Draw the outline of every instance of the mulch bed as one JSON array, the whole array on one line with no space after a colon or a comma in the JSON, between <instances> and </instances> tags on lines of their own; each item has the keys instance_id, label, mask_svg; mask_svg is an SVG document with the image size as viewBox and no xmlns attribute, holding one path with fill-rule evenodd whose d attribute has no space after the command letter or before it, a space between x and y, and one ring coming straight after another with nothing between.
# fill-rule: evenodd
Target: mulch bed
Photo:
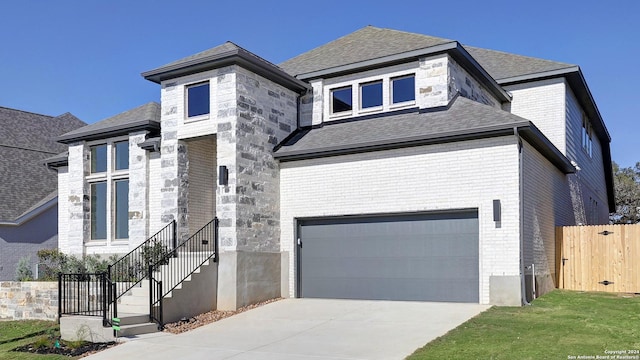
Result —
<instances>
[{"instance_id":1,"label":"mulch bed","mask_svg":"<svg viewBox=\"0 0 640 360\"><path fill-rule=\"evenodd\" d=\"M175 334L179 334L220 320L261 306L281 300L283 298L277 298L246 306L233 311L220 311L216 310L201 314L189 319L173 323L166 324L164 331Z\"/></svg>"},{"instance_id":2,"label":"mulch bed","mask_svg":"<svg viewBox=\"0 0 640 360\"><path fill-rule=\"evenodd\" d=\"M74 357L82 355L87 356L114 346L118 344L114 342L102 343L90 343L88 342L76 347L71 347L63 342L59 342L60 347L55 347L52 342L52 346L40 346L36 347L34 344L30 344L13 349L12 351L25 352L40 354L56 354L66 356Z\"/></svg>"}]
</instances>

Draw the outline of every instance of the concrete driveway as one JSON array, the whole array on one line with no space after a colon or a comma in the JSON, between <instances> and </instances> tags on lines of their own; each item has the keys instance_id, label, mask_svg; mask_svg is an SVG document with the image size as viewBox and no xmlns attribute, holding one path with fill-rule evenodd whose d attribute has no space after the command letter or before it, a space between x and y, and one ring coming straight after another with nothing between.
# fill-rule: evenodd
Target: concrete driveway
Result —
<instances>
[{"instance_id":1,"label":"concrete driveway","mask_svg":"<svg viewBox=\"0 0 640 360\"><path fill-rule=\"evenodd\" d=\"M162 333L146 335L89 357L88 359L231 359L237 360L246 359L258 360L269 359L287 360L299 359L402 359L428 342L440 336L488 308L486 305L449 303L345 300L309 299L285 299L231 317L180 335Z\"/></svg>"}]
</instances>

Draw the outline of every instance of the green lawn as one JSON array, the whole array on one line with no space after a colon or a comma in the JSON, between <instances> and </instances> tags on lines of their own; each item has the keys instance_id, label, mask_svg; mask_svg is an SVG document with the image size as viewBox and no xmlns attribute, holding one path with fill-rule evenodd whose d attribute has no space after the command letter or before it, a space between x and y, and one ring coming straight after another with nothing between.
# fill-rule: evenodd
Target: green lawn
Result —
<instances>
[{"instance_id":1,"label":"green lawn","mask_svg":"<svg viewBox=\"0 0 640 360\"><path fill-rule=\"evenodd\" d=\"M640 359L640 296L628 297L605 293L587 293L556 290L535 300L531 306L519 307L494 307L465 323L441 337L429 343L407 358L411 360L424 359L568 359L572 356L610 356L613 360L616 356L606 351L625 350L631 358Z\"/></svg>"},{"instance_id":2,"label":"green lawn","mask_svg":"<svg viewBox=\"0 0 640 360\"><path fill-rule=\"evenodd\" d=\"M57 323L46 321L24 320L26 321L0 321L0 360L10 360L61 359L68 359L70 358L58 355L40 355L21 352L15 352L11 351L13 348L35 342L39 339L46 338L48 333L57 331L58 327Z\"/></svg>"}]
</instances>

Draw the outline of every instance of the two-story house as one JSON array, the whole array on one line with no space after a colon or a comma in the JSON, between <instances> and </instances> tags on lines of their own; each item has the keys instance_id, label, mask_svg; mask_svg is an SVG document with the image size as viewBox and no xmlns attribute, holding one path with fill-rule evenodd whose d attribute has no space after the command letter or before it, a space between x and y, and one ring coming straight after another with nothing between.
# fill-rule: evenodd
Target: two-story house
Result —
<instances>
[{"instance_id":1,"label":"two-story house","mask_svg":"<svg viewBox=\"0 0 640 360\"><path fill-rule=\"evenodd\" d=\"M216 275L202 286L214 288L215 307L228 310L276 296L469 302L518 305L531 300L534 285L539 295L555 286L555 226L605 223L614 204L608 133L579 66L466 46L456 41L369 26L279 64L273 64L230 42L143 73L144 78L160 85L161 104L151 103L64 135L59 139L70 147L67 162L59 162L60 250L69 253L127 253L175 219L177 239L182 242L217 216L219 251Z\"/></svg>"}]
</instances>

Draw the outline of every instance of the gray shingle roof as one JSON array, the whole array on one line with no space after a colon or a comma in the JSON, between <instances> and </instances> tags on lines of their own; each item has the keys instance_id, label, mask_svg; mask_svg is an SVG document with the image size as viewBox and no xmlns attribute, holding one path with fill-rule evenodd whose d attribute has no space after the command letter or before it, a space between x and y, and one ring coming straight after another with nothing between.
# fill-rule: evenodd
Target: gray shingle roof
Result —
<instances>
[{"instance_id":1,"label":"gray shingle roof","mask_svg":"<svg viewBox=\"0 0 640 360\"><path fill-rule=\"evenodd\" d=\"M97 139L126 134L132 131L147 129L160 129L160 112L161 108L159 103L151 102L114 116L83 127L66 133L57 138L59 142L68 143L75 141Z\"/></svg>"},{"instance_id":2,"label":"gray shingle roof","mask_svg":"<svg viewBox=\"0 0 640 360\"><path fill-rule=\"evenodd\" d=\"M355 148L374 143L404 143L407 139L446 136L450 134L477 132L484 128L488 129L497 126L527 123L529 121L505 111L495 109L460 96L458 96L447 110L420 113L417 109L411 112L332 124L328 122L325 126L313 129L300 138L294 138L283 144L275 153L278 158L298 153L312 153L322 151L328 148Z\"/></svg>"},{"instance_id":3,"label":"gray shingle roof","mask_svg":"<svg viewBox=\"0 0 640 360\"><path fill-rule=\"evenodd\" d=\"M569 174L574 169L566 158L530 121L510 113L468 99L458 95L447 108L426 112L413 111L343 122L329 123L321 127L303 130L284 141L274 152L274 156L283 161L345 154L357 152L371 151L472 139L494 136L503 136L512 135L515 127L537 149L561 170Z\"/></svg>"},{"instance_id":4,"label":"gray shingle roof","mask_svg":"<svg viewBox=\"0 0 640 360\"><path fill-rule=\"evenodd\" d=\"M520 76L545 72L574 67L577 65L524 56L486 49L469 46L464 45L465 48L495 80L501 80Z\"/></svg>"},{"instance_id":5,"label":"gray shingle roof","mask_svg":"<svg viewBox=\"0 0 640 360\"><path fill-rule=\"evenodd\" d=\"M142 75L145 79L158 83L164 80L172 79L178 77L210 70L234 64L239 64L245 68L291 89L298 91L302 91L309 88L307 84L297 79L284 71L274 64L235 44L230 41L213 48L178 60L149 71L143 72Z\"/></svg>"},{"instance_id":6,"label":"gray shingle roof","mask_svg":"<svg viewBox=\"0 0 640 360\"><path fill-rule=\"evenodd\" d=\"M359 30L311 50L279 64L281 68L294 76L339 66L373 59L452 42L452 40L413 33L368 26Z\"/></svg>"},{"instance_id":7,"label":"gray shingle roof","mask_svg":"<svg viewBox=\"0 0 640 360\"><path fill-rule=\"evenodd\" d=\"M66 150L66 146L55 141L56 136L85 125L81 120L68 113L56 117L32 113L8 108L0 107L0 205L0 222L11 222L55 192L57 188L57 174L43 166L43 160Z\"/></svg>"},{"instance_id":8,"label":"gray shingle roof","mask_svg":"<svg viewBox=\"0 0 640 360\"><path fill-rule=\"evenodd\" d=\"M452 42L452 40L424 35L368 26L343 37L311 50L279 64L281 68L293 75L305 74L331 68L421 49ZM575 65L474 47L463 46L493 78L497 80L571 67Z\"/></svg>"}]
</instances>

